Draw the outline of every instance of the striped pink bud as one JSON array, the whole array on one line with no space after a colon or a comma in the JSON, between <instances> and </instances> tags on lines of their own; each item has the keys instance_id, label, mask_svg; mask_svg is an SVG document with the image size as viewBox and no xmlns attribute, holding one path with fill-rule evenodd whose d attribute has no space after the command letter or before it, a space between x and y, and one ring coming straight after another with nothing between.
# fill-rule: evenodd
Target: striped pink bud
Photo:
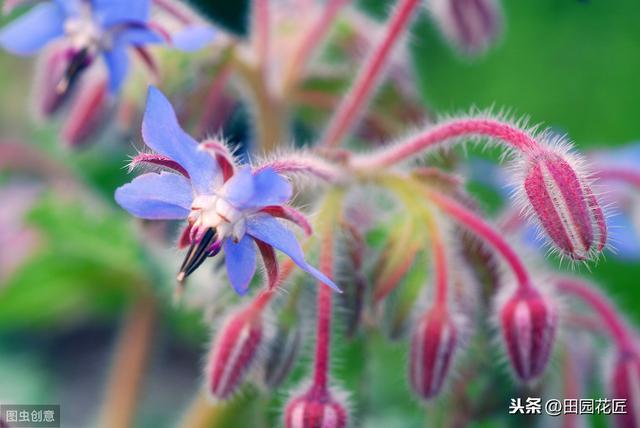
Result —
<instances>
[{"instance_id":1,"label":"striped pink bud","mask_svg":"<svg viewBox=\"0 0 640 428\"><path fill-rule=\"evenodd\" d=\"M605 218L602 209L585 177L579 175L575 163L569 157L547 150L531 156L527 163L523 186L528 201L543 230L558 249L573 260L583 260L591 258L603 249L606 243L607 233Z\"/></svg>"},{"instance_id":2,"label":"striped pink bud","mask_svg":"<svg viewBox=\"0 0 640 428\"><path fill-rule=\"evenodd\" d=\"M447 311L438 307L430 310L420 319L415 328L412 335L409 366L409 378L412 389L424 400L432 399L440 392L450 369L458 342L459 334L457 327Z\"/></svg>"},{"instance_id":3,"label":"striped pink bud","mask_svg":"<svg viewBox=\"0 0 640 428\"><path fill-rule=\"evenodd\" d=\"M624 412L616 415L616 426L620 428L640 428L640 356L636 353L634 354L626 353L621 354L617 357L610 381L610 390L612 394L612 398L626 400Z\"/></svg>"},{"instance_id":4,"label":"striped pink bud","mask_svg":"<svg viewBox=\"0 0 640 428\"><path fill-rule=\"evenodd\" d=\"M553 303L535 290L518 290L512 297L506 300L499 309L499 320L505 347L513 369L517 377L523 381L528 382L541 375L547 367L555 339L558 321L557 309Z\"/></svg>"},{"instance_id":5,"label":"striped pink bud","mask_svg":"<svg viewBox=\"0 0 640 428\"><path fill-rule=\"evenodd\" d=\"M232 397L241 385L256 359L264 334L262 311L254 306L250 306L231 315L223 325L212 347L208 360L206 379L209 393L215 400L226 400Z\"/></svg>"},{"instance_id":6,"label":"striped pink bud","mask_svg":"<svg viewBox=\"0 0 640 428\"><path fill-rule=\"evenodd\" d=\"M496 0L431 0L428 4L431 14L445 36L463 53L469 55L481 54L498 36L502 27L500 10Z\"/></svg>"},{"instance_id":7,"label":"striped pink bud","mask_svg":"<svg viewBox=\"0 0 640 428\"><path fill-rule=\"evenodd\" d=\"M63 141L72 147L79 146L87 142L100 130L100 126L108 113L110 103L106 80L100 78L99 80L83 82L84 83L72 101L72 105L64 122L61 134Z\"/></svg>"},{"instance_id":8,"label":"striped pink bud","mask_svg":"<svg viewBox=\"0 0 640 428\"><path fill-rule=\"evenodd\" d=\"M349 415L345 404L335 398L331 392L324 389L311 387L307 392L299 396L292 398L288 403L285 410L285 428L344 428L348 426Z\"/></svg>"},{"instance_id":9,"label":"striped pink bud","mask_svg":"<svg viewBox=\"0 0 640 428\"><path fill-rule=\"evenodd\" d=\"M63 44L56 44L44 50L42 57L39 60L36 70L34 90L34 101L37 106L38 113L45 117L51 116L58 110L69 95L70 91L59 91L58 86L63 79L71 59L69 52L69 48Z\"/></svg>"}]
</instances>

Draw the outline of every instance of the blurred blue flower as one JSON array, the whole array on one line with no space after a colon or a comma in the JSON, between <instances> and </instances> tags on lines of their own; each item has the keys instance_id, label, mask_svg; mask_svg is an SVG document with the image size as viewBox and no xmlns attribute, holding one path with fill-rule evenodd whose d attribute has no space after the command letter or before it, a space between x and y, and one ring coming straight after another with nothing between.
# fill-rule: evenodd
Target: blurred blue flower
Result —
<instances>
[{"instance_id":1,"label":"blurred blue flower","mask_svg":"<svg viewBox=\"0 0 640 428\"><path fill-rule=\"evenodd\" d=\"M226 179L224 169L212 154L206 150L181 129L171 105L162 93L154 87L150 87L142 127L142 136L147 146L166 158L163 164L178 172L145 173L116 190L115 199L124 208L137 217L155 220L189 219L188 231L191 247L179 276L180 281L198 267L207 257L216 255L220 250L224 250L227 273L231 283L238 294L245 294L256 270L256 245L262 254L268 271L275 261L273 247L287 254L298 266L324 283L336 289L336 285L330 279L306 262L301 248L294 234L272 215L293 196L291 184L272 169L268 168L253 172L249 166L234 167L233 175Z\"/></svg>"},{"instance_id":2,"label":"blurred blue flower","mask_svg":"<svg viewBox=\"0 0 640 428\"><path fill-rule=\"evenodd\" d=\"M69 45L71 59L67 71L67 80L60 90L65 90L73 77L92 62L98 55L102 55L109 72L109 87L111 92L118 92L127 74L129 63L127 48L131 46L140 47L147 44L162 42L162 38L148 27L150 0L56 0L38 4L26 13L10 23L0 31L0 45L5 49L17 55L32 55L54 40L63 38Z\"/></svg>"}]
</instances>

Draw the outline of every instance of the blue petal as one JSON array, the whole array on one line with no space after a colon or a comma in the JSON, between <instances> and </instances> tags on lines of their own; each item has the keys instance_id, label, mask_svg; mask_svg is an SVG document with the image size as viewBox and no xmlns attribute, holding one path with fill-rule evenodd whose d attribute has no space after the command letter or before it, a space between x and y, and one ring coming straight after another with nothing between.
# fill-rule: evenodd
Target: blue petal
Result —
<instances>
[{"instance_id":1,"label":"blue petal","mask_svg":"<svg viewBox=\"0 0 640 428\"><path fill-rule=\"evenodd\" d=\"M271 168L266 168L254 175L254 194L248 204L253 208L257 208L272 205L280 205L287 202L292 197L292 187L288 180L277 173Z\"/></svg>"},{"instance_id":2,"label":"blue petal","mask_svg":"<svg viewBox=\"0 0 640 428\"><path fill-rule=\"evenodd\" d=\"M173 46L180 50L187 52L191 52L199 50L203 48L210 43L214 39L215 33L214 29L209 26L191 26L172 35L171 37Z\"/></svg>"},{"instance_id":3,"label":"blue petal","mask_svg":"<svg viewBox=\"0 0 640 428\"><path fill-rule=\"evenodd\" d=\"M639 231L635 227L631 218L626 213L616 212L615 215L608 217L607 224L609 236L609 240L615 249L614 256L620 259L630 261L640 259L640 236L638 236Z\"/></svg>"},{"instance_id":4,"label":"blue petal","mask_svg":"<svg viewBox=\"0 0 640 428\"><path fill-rule=\"evenodd\" d=\"M111 93L117 93L121 87L127 75L129 62L128 54L125 48L115 47L113 49L103 52L103 56L105 60L109 73L109 89Z\"/></svg>"},{"instance_id":5,"label":"blue petal","mask_svg":"<svg viewBox=\"0 0 640 428\"><path fill-rule=\"evenodd\" d=\"M267 168L253 175L249 166L245 166L238 169L234 175L225 185L223 195L228 202L238 209L254 209L270 205L276 205L283 204L291 198L292 192L291 184L284 178L278 174L271 168Z\"/></svg>"},{"instance_id":6,"label":"blue petal","mask_svg":"<svg viewBox=\"0 0 640 428\"><path fill-rule=\"evenodd\" d=\"M139 28L131 27L123 30L117 33L116 42L119 45L123 46L127 44L136 46L163 42L164 40L162 37L153 31L147 28Z\"/></svg>"},{"instance_id":7,"label":"blue petal","mask_svg":"<svg viewBox=\"0 0 640 428\"><path fill-rule=\"evenodd\" d=\"M34 7L28 12L10 23L0 31L0 45L8 51L18 55L28 55L36 52L50 41L64 34L64 24L65 16L64 12L58 4L54 3L43 3Z\"/></svg>"},{"instance_id":8,"label":"blue petal","mask_svg":"<svg viewBox=\"0 0 640 428\"><path fill-rule=\"evenodd\" d=\"M83 4L83 0L54 0L64 12L67 17L80 15L82 12Z\"/></svg>"},{"instance_id":9,"label":"blue petal","mask_svg":"<svg viewBox=\"0 0 640 428\"><path fill-rule=\"evenodd\" d=\"M191 187L188 180L182 176L174 173L163 172L159 173L148 173L137 177L133 181L118 188L115 193L115 199L118 204L135 216L142 218L156 220L182 219L188 216L192 201Z\"/></svg>"},{"instance_id":10,"label":"blue petal","mask_svg":"<svg viewBox=\"0 0 640 428\"><path fill-rule=\"evenodd\" d=\"M305 260L303 252L293 233L274 218L268 215L261 214L248 218L247 223L247 233L252 236L274 247L288 255L300 268L312 275L320 281L337 291L340 291L336 284L324 274L308 264Z\"/></svg>"},{"instance_id":11,"label":"blue petal","mask_svg":"<svg viewBox=\"0 0 640 428\"><path fill-rule=\"evenodd\" d=\"M235 173L225 184L222 193L223 198L236 208L243 208L250 199L254 193L254 180L250 166L244 166L237 169Z\"/></svg>"},{"instance_id":12,"label":"blue petal","mask_svg":"<svg viewBox=\"0 0 640 428\"><path fill-rule=\"evenodd\" d=\"M148 22L150 7L150 0L92 0L93 12L99 22L105 27L125 23L135 22L144 23Z\"/></svg>"},{"instance_id":13,"label":"blue petal","mask_svg":"<svg viewBox=\"0 0 640 428\"><path fill-rule=\"evenodd\" d=\"M244 295L248 290L249 284L255 273L256 269L256 250L254 242L249 236L245 235L238 243L234 243L232 239L229 238L224 241L223 246L225 254L225 262L228 276L231 283L236 292L240 295Z\"/></svg>"},{"instance_id":14,"label":"blue petal","mask_svg":"<svg viewBox=\"0 0 640 428\"><path fill-rule=\"evenodd\" d=\"M218 166L210 155L204 151L199 150L198 143L182 130L171 105L164 95L156 87L150 86L148 91L147 104L142 125L142 133L145 144L157 152L167 156L180 164L189 174L194 188L198 194L209 194L213 193L216 179L220 178L220 172Z\"/></svg>"}]
</instances>

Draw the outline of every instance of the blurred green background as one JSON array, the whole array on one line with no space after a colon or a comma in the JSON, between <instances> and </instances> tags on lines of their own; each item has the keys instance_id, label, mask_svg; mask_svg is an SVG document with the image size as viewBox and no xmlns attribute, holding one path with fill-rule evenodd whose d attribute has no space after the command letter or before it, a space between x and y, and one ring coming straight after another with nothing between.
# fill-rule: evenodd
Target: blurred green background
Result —
<instances>
[{"instance_id":1,"label":"blurred green background","mask_svg":"<svg viewBox=\"0 0 640 428\"><path fill-rule=\"evenodd\" d=\"M90 426L100 403L118 328L140 284L161 290L163 310L152 351L149 374L136 427L167 427L177 420L200 382L201 354L208 340L208 329L197 311L170 308L171 266L147 268L154 263L148 249L137 241L135 224L110 200L114 188L127 179L122 154L139 135L125 136L116 149L107 140L77 153L59 148L56 139L56 125L35 125L29 116L33 61L0 53L0 140L24 140L64 165L100 196L87 205L50 190L29 215L29 223L42 232L43 247L9 279L0 292L0 401L62 403L65 426ZM517 116L526 115L538 122L566 131L581 149L617 146L640 139L640 3L636 0L546 0L524 1L508 0L503 2L506 28L500 42L483 57L472 61L459 56L446 44L423 12L409 41L419 87L426 104L439 114L470 111L471 107L507 108ZM403 418L406 427L422 427L423 411L407 394L404 378L405 349L374 338L369 346L376 349L366 368L375 391L385 391L359 412L370 411L367 427L390 427ZM636 323L640 323L640 265L620 262L610 258L590 268L593 276ZM202 1L198 6L218 22L242 35L244 30L246 2ZM352 387L365 369L360 365L365 356L358 342L339 346L340 363L335 372ZM384 17L390 4L374 0L360 4L376 17ZM501 418L475 427L512 427L513 419ZM275 421L277 404L264 404ZM150 278L150 269L167 274ZM0 172L0 182L8 180L9 174Z\"/></svg>"}]
</instances>

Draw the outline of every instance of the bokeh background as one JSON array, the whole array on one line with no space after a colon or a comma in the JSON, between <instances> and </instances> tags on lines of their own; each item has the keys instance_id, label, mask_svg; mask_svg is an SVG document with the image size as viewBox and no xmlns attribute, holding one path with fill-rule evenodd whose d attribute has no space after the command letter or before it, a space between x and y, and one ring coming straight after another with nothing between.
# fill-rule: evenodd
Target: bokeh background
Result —
<instances>
[{"instance_id":1,"label":"bokeh background","mask_svg":"<svg viewBox=\"0 0 640 428\"><path fill-rule=\"evenodd\" d=\"M35 168L60 168L60 176L70 175L84 190L63 181L55 185L18 174L21 181L37 188L37 195L28 206L25 224L10 227L27 227L38 235L26 261L15 270L0 273L0 402L25 403L60 403L64 427L91 427L100 413L121 326L136 308L139 295L151 291L160 297L153 332L153 342L136 423L140 428L172 426L181 416L200 384L203 352L209 339L209 326L203 323L199 310L171 306L172 266L158 266L151 243L140 244L139 231L131 218L113 204L113 189L127 179L124 154L132 154L132 141L140 139L137 133L117 135L76 152L63 148L57 141L57 124L42 124L32 120L30 100L33 62L0 52L0 141L28 144L29 151L41 155ZM471 107L507 109L568 133L581 150L623 145L640 139L640 3L636 0L549 0L521 1L503 0L506 29L499 43L481 58L472 60L459 57L445 42L423 13L410 37L411 53L423 101L436 113L469 112ZM358 412L367 414L364 427L425 427L425 411L409 394L404 379L405 349L374 337L366 365L361 342L338 344L339 363L334 372L353 392L365 387L377 392L364 404L357 399ZM611 257L590 268L592 275L636 325L640 325L640 264ZM243 394L235 405L242 410L219 426L257 428L255 415L267 413L270 418L262 426L275 426L282 396L266 402L250 391ZM196 5L216 22L241 35L245 29L247 1L203 1ZM494 398L505 413L477 423L474 427L512 427L517 420L506 415L511 387L497 385ZM7 152L0 151L0 184L16 179ZM360 4L375 17L385 17L388 2L369 0ZM10 256L21 242L20 238L0 247L0 258ZM485 199L489 211L497 202L480 185L473 189ZM24 196L5 197L0 205L18 205ZM246 138L241 126L232 131L231 139ZM608 425L602 416L589 421L596 427ZM426 413L435 419L440 410L436 405ZM92 198L76 197L90 188ZM602 396L599 385L593 385L594 396ZM534 422L525 420L516 423L528 425Z\"/></svg>"}]
</instances>

